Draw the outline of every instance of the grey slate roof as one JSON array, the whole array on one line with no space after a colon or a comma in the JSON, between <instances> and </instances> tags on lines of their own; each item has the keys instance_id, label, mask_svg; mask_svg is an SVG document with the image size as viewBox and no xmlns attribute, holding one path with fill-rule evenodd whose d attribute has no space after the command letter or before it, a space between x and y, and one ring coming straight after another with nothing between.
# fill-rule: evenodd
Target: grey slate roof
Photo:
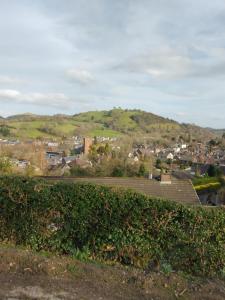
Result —
<instances>
[{"instance_id":1,"label":"grey slate roof","mask_svg":"<svg viewBox=\"0 0 225 300\"><path fill-rule=\"evenodd\" d=\"M126 188L130 188L143 193L150 196L157 197L165 199L172 200L179 203L186 204L196 205L200 205L200 201L198 196L190 180L180 180L173 177L171 184L164 184L159 181L155 180L130 178L119 178L109 177L99 178L74 178L73 181L76 182L87 182L104 185L113 186L117 186Z\"/></svg>"}]
</instances>

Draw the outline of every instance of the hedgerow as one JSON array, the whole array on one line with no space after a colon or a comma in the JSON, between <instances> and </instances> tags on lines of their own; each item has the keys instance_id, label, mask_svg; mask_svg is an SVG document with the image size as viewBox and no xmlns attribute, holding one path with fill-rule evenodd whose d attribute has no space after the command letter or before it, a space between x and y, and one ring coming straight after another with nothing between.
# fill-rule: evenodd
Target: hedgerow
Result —
<instances>
[{"instance_id":1,"label":"hedgerow","mask_svg":"<svg viewBox=\"0 0 225 300\"><path fill-rule=\"evenodd\" d=\"M224 184L223 179L219 177L196 177L198 178L194 178L192 181L196 191L213 190L217 190L221 188Z\"/></svg>"},{"instance_id":2,"label":"hedgerow","mask_svg":"<svg viewBox=\"0 0 225 300\"><path fill-rule=\"evenodd\" d=\"M153 262L170 264L174 270L181 270L192 274L205 275L211 275L218 274L224 270L225 264L225 212L222 208L206 209L199 207L190 207L177 204L173 202L148 197L133 191L81 183L60 183L50 184L46 181L19 177L0 177L0 239L11 241L21 245L25 245L37 250L48 250L66 254L72 254L84 250L90 254L92 258L109 260L144 268L148 267Z\"/></svg>"},{"instance_id":3,"label":"hedgerow","mask_svg":"<svg viewBox=\"0 0 225 300\"><path fill-rule=\"evenodd\" d=\"M219 182L213 182L211 183L210 183L198 185L195 186L195 190L198 191L213 190L217 190L221 187L221 183Z\"/></svg>"}]
</instances>

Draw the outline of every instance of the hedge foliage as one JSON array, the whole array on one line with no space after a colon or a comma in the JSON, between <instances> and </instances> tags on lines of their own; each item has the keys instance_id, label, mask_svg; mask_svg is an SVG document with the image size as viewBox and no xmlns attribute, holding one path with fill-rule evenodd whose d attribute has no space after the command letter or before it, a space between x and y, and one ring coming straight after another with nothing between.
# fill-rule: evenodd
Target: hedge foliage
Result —
<instances>
[{"instance_id":1,"label":"hedge foliage","mask_svg":"<svg viewBox=\"0 0 225 300\"><path fill-rule=\"evenodd\" d=\"M221 183L219 182L213 182L211 183L210 183L198 185L195 186L195 190L198 191L213 190L217 190L221 187Z\"/></svg>"},{"instance_id":2,"label":"hedge foliage","mask_svg":"<svg viewBox=\"0 0 225 300\"><path fill-rule=\"evenodd\" d=\"M174 270L182 270L193 274L212 275L225 271L225 211L220 208L208 209L187 207L169 201L154 199L132 191L81 183L77 184L63 182L54 184L41 180L16 177L0 177L0 239L12 241L18 244L27 245L36 250L42 249L72 254L76 251L88 250L92 257L120 262L124 264L146 268L153 262L170 264Z\"/></svg>"},{"instance_id":3,"label":"hedge foliage","mask_svg":"<svg viewBox=\"0 0 225 300\"><path fill-rule=\"evenodd\" d=\"M224 182L223 178L217 177L210 177L204 176L206 177L198 177L193 179L192 181L196 191L211 191L220 189L224 184Z\"/></svg>"},{"instance_id":4,"label":"hedge foliage","mask_svg":"<svg viewBox=\"0 0 225 300\"><path fill-rule=\"evenodd\" d=\"M194 186L202 185L212 183L220 183L221 179L217 177L211 177L206 176L202 177L194 177L192 180Z\"/></svg>"}]
</instances>

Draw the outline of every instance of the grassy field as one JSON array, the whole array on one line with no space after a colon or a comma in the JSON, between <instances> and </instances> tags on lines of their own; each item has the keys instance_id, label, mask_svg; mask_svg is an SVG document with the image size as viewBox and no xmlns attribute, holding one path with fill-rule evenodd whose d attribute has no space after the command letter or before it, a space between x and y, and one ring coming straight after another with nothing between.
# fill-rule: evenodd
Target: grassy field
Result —
<instances>
[{"instance_id":1,"label":"grassy field","mask_svg":"<svg viewBox=\"0 0 225 300\"><path fill-rule=\"evenodd\" d=\"M12 136L17 138L26 139L26 138L33 139L41 137L55 138L59 138L63 136L63 135L68 136L72 136L78 127L77 123L72 119L71 119L63 121L45 120L20 121L12 121L8 122ZM49 132L44 132L42 129L46 127L51 129L55 132L53 133Z\"/></svg>"},{"instance_id":2,"label":"grassy field","mask_svg":"<svg viewBox=\"0 0 225 300\"><path fill-rule=\"evenodd\" d=\"M87 135L92 137L97 136L104 137L108 137L112 138L113 137L117 137L121 136L121 133L117 131L109 129L103 127L102 129L96 129L90 130L87 134Z\"/></svg>"},{"instance_id":3,"label":"grassy field","mask_svg":"<svg viewBox=\"0 0 225 300\"><path fill-rule=\"evenodd\" d=\"M12 135L17 138L32 138L30 139L41 137L39 136L46 137L50 137L50 135L44 133L39 130L38 128L42 127L44 124L44 122L43 121L35 120L34 121L22 122L21 121L11 122L8 124L12 127L14 127L11 130Z\"/></svg>"}]
</instances>

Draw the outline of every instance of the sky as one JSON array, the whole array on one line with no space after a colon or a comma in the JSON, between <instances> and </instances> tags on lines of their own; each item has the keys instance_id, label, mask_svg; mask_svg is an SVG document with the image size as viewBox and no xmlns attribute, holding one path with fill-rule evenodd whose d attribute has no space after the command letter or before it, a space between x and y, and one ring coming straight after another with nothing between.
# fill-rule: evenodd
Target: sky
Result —
<instances>
[{"instance_id":1,"label":"sky","mask_svg":"<svg viewBox=\"0 0 225 300\"><path fill-rule=\"evenodd\" d=\"M144 110L185 123L194 123L204 127L225 128L225 0L87 0L0 0L0 115L5 116L28 112L39 114L75 114L83 111L110 109L114 107Z\"/></svg>"}]
</instances>

